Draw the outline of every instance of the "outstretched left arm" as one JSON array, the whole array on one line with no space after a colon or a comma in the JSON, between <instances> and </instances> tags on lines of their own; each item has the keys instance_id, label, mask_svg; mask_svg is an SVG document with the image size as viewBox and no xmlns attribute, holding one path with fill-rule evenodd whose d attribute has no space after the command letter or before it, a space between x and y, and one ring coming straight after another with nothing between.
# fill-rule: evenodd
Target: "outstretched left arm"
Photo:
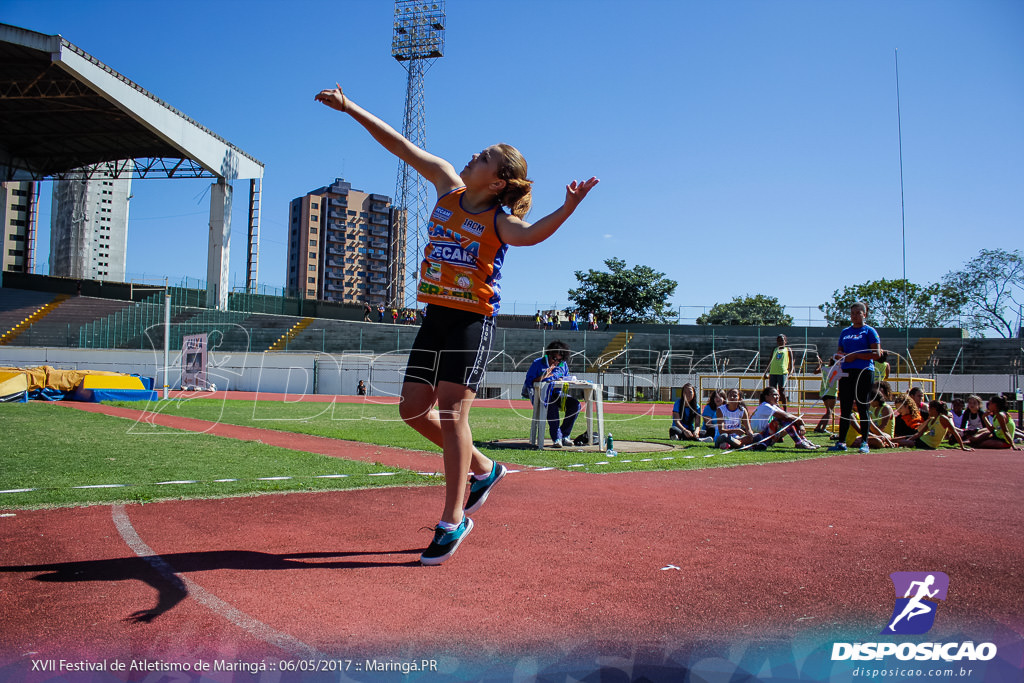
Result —
<instances>
[{"instance_id":1,"label":"outstretched left arm","mask_svg":"<svg viewBox=\"0 0 1024 683\"><path fill-rule=\"evenodd\" d=\"M532 224L528 223L517 217L503 214L499 215L497 223L499 237L506 243L512 246L530 246L540 243L552 235L572 214L589 192L599 181L595 176L584 182L572 181L566 188L566 199L561 207Z\"/></svg>"},{"instance_id":2,"label":"outstretched left arm","mask_svg":"<svg viewBox=\"0 0 1024 683\"><path fill-rule=\"evenodd\" d=\"M969 447L964 443L959 430L955 426L950 418L944 415L941 418L942 423L953 436L955 436L957 442L962 450L971 451L974 449Z\"/></svg>"}]
</instances>

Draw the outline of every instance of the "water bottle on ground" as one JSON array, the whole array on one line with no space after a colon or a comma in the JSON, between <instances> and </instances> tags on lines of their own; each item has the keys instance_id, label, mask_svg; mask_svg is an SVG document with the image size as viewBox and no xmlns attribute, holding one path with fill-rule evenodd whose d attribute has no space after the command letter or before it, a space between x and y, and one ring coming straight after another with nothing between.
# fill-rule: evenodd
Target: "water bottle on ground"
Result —
<instances>
[{"instance_id":1,"label":"water bottle on ground","mask_svg":"<svg viewBox=\"0 0 1024 683\"><path fill-rule=\"evenodd\" d=\"M613 457L617 456L617 452L614 448L614 444L613 437L612 433L608 433L606 439L606 457Z\"/></svg>"}]
</instances>

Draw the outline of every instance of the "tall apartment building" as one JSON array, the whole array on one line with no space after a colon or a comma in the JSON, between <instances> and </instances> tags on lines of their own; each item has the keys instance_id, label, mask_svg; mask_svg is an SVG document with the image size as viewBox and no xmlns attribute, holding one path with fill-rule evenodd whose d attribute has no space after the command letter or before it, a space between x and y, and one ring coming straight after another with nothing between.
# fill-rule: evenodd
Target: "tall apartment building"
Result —
<instances>
[{"instance_id":1,"label":"tall apartment building","mask_svg":"<svg viewBox=\"0 0 1024 683\"><path fill-rule=\"evenodd\" d=\"M108 164L88 180L54 180L51 219L50 260L50 274L55 276L114 281L125 281L128 216L131 193L131 178L113 178L113 164Z\"/></svg>"},{"instance_id":2,"label":"tall apartment building","mask_svg":"<svg viewBox=\"0 0 1024 683\"><path fill-rule=\"evenodd\" d=\"M394 301L403 301L404 280L399 276L397 288L392 281L391 269L395 263L401 272L403 266L404 240L400 240L393 254L392 239L398 226L398 216L388 196L353 190L350 183L338 177L333 184L316 189L290 202L288 255L286 285L289 295L303 298L349 303L389 304Z\"/></svg>"},{"instance_id":3,"label":"tall apartment building","mask_svg":"<svg viewBox=\"0 0 1024 683\"><path fill-rule=\"evenodd\" d=\"M34 191L35 184L31 181L13 181L0 184L0 226L2 226L2 270L9 272L29 272L31 252L34 239L32 232L34 225L32 214L35 202Z\"/></svg>"}]
</instances>

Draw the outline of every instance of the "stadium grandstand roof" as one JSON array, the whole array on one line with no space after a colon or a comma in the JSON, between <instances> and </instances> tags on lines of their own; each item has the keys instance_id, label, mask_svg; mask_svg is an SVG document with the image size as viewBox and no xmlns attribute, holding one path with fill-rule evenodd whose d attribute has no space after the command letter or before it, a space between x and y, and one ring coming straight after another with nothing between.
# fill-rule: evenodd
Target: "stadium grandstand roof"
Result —
<instances>
[{"instance_id":1,"label":"stadium grandstand roof","mask_svg":"<svg viewBox=\"0 0 1024 683\"><path fill-rule=\"evenodd\" d=\"M48 35L0 23L0 181L90 176L93 166L104 162L134 160L120 167L136 177L204 177L231 180L262 178L264 168L262 163L59 35Z\"/></svg>"}]
</instances>

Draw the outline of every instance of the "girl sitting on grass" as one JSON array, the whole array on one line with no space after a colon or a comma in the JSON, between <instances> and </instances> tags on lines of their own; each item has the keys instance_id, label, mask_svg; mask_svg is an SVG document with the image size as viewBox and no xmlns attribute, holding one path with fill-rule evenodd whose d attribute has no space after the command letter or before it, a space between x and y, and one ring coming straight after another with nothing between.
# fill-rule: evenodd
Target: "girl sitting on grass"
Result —
<instances>
[{"instance_id":1,"label":"girl sitting on grass","mask_svg":"<svg viewBox=\"0 0 1024 683\"><path fill-rule=\"evenodd\" d=\"M709 438L713 441L716 434L717 409L725 403L725 394L720 390L711 390L708 400L701 412L702 426L699 434L701 438Z\"/></svg>"},{"instance_id":2,"label":"girl sitting on grass","mask_svg":"<svg viewBox=\"0 0 1024 683\"><path fill-rule=\"evenodd\" d=\"M753 434L750 425L749 415L741 399L739 389L731 388L726 393L726 403L717 408L716 417L716 426L715 447L720 449L739 448L751 442Z\"/></svg>"},{"instance_id":3,"label":"girl sitting on grass","mask_svg":"<svg viewBox=\"0 0 1024 683\"><path fill-rule=\"evenodd\" d=\"M887 403L888 393L887 388L888 384L883 382L875 384L875 392L872 396L869 408L869 428L868 443L871 448L894 448L896 444L893 440L896 416L893 410ZM863 441L864 436L859 436L853 445L858 448Z\"/></svg>"},{"instance_id":4,"label":"girl sitting on grass","mask_svg":"<svg viewBox=\"0 0 1024 683\"><path fill-rule=\"evenodd\" d=\"M905 393L897 392L892 395L896 416L894 428L894 437L905 437L915 435L923 420L917 405Z\"/></svg>"},{"instance_id":5,"label":"girl sitting on grass","mask_svg":"<svg viewBox=\"0 0 1024 683\"><path fill-rule=\"evenodd\" d=\"M991 426L978 433L971 443L978 448L991 449L1003 449L1022 450L1014 444L1014 439L1016 426L1007 413L1007 401L1004 395L992 395L987 404L988 416Z\"/></svg>"},{"instance_id":6,"label":"girl sitting on grass","mask_svg":"<svg viewBox=\"0 0 1024 683\"><path fill-rule=\"evenodd\" d=\"M948 408L944 402L938 399L929 401L928 408L928 419L923 422L913 436L898 438L894 440L898 446L912 447L928 450L936 450L941 448L948 432L956 436L956 441L963 451L974 451L963 442L948 414Z\"/></svg>"},{"instance_id":7,"label":"girl sitting on grass","mask_svg":"<svg viewBox=\"0 0 1024 683\"><path fill-rule=\"evenodd\" d=\"M982 400L979 396L973 394L968 396L966 409L965 409L961 424L962 434L963 438L969 441L972 445L976 445L975 441L984 440L988 435L991 425L988 419L987 413ZM980 439L979 436L983 431L987 431Z\"/></svg>"},{"instance_id":8,"label":"girl sitting on grass","mask_svg":"<svg viewBox=\"0 0 1024 683\"><path fill-rule=\"evenodd\" d=\"M695 386L691 383L685 383L681 389L680 397L674 404L672 415L672 422L669 432L669 440L683 440L696 441L700 439L697 426L700 413L700 407L697 401Z\"/></svg>"},{"instance_id":9,"label":"girl sitting on grass","mask_svg":"<svg viewBox=\"0 0 1024 683\"><path fill-rule=\"evenodd\" d=\"M803 420L797 416L790 414L778 406L780 399L780 391L774 387L766 387L761 393L759 406L754 411L750 419L751 430L756 434L746 442L752 443L755 450L763 450L772 445L782 441L785 435L790 435L797 449L813 450L819 447L806 439Z\"/></svg>"}]
</instances>

